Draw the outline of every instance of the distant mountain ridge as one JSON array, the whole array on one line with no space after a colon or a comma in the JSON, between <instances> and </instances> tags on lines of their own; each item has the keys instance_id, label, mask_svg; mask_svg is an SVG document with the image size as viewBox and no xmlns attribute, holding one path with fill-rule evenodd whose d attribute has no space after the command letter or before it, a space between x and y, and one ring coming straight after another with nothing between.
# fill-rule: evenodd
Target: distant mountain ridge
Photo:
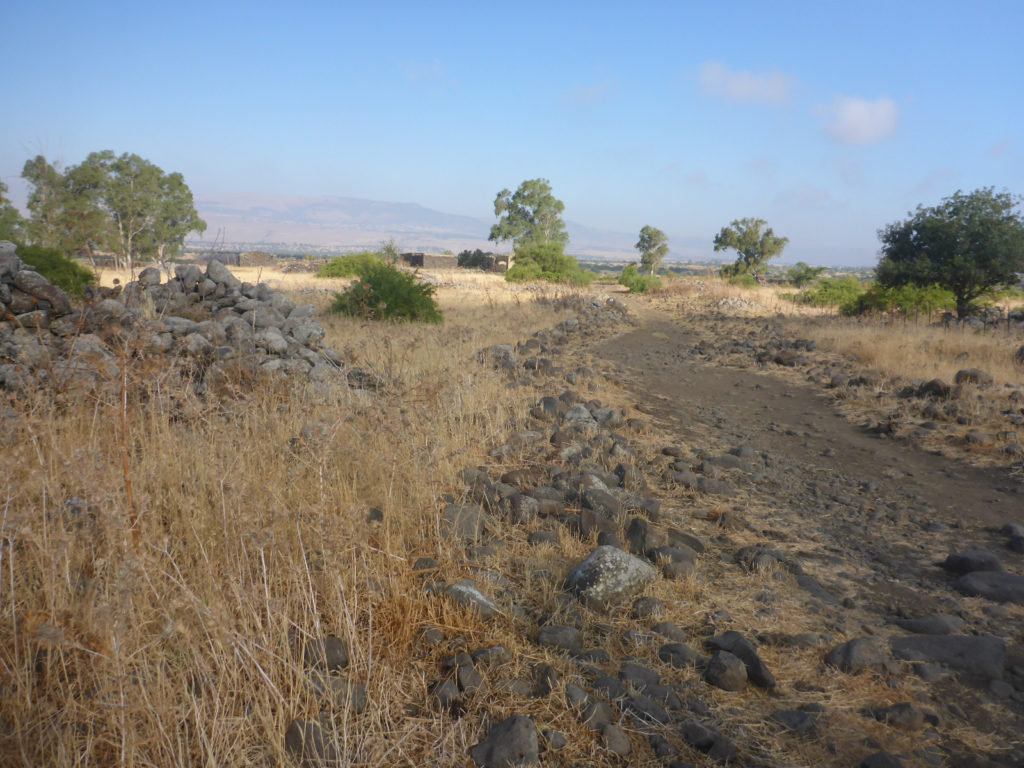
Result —
<instances>
[{"instance_id":1,"label":"distant mountain ridge","mask_svg":"<svg viewBox=\"0 0 1024 768\"><path fill-rule=\"evenodd\" d=\"M197 210L208 226L204 238L188 240L189 245L201 247L216 241L225 245L281 251L293 250L344 250L375 247L392 236L401 250L436 252L450 250L456 253L464 249L511 250L506 242L500 249L487 240L493 219L440 212L415 203L396 203L345 197L297 197L251 194L199 196L196 201ZM569 253L599 259L631 259L637 256L634 246L637 235L596 229L572 222L566 222L570 238Z\"/></svg>"}]
</instances>

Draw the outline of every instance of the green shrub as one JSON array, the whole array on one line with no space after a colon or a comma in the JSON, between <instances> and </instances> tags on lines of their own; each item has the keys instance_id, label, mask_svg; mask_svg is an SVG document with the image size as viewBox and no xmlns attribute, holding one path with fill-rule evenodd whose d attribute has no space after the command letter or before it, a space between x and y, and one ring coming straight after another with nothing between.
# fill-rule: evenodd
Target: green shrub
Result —
<instances>
[{"instance_id":1,"label":"green shrub","mask_svg":"<svg viewBox=\"0 0 1024 768\"><path fill-rule=\"evenodd\" d=\"M419 281L415 275L403 272L377 259L377 263L365 265L359 280L342 293L336 294L331 305L331 311L354 316L378 320L415 321L439 323L443 318L434 298L434 286Z\"/></svg>"},{"instance_id":2,"label":"green shrub","mask_svg":"<svg viewBox=\"0 0 1024 768\"><path fill-rule=\"evenodd\" d=\"M758 283L754 276L749 273L740 273L738 274L730 274L728 277L728 283L732 285L750 288L754 288L758 287ZM724 267L722 271L723 276L727 275Z\"/></svg>"},{"instance_id":3,"label":"green shrub","mask_svg":"<svg viewBox=\"0 0 1024 768\"><path fill-rule=\"evenodd\" d=\"M597 274L581 268L575 258L564 253L563 245L556 243L546 243L526 248L516 252L514 266L505 273L506 280L513 282L540 281L586 286L597 278Z\"/></svg>"},{"instance_id":4,"label":"green shrub","mask_svg":"<svg viewBox=\"0 0 1024 768\"><path fill-rule=\"evenodd\" d=\"M840 306L840 311L846 315L856 315L874 312L893 312L905 314L914 314L918 313L930 315L938 310L955 310L956 300L952 292L937 285L922 287L909 285L887 288L873 282L862 294Z\"/></svg>"},{"instance_id":5,"label":"green shrub","mask_svg":"<svg viewBox=\"0 0 1024 768\"><path fill-rule=\"evenodd\" d=\"M866 291L863 283L852 276L841 278L825 278L813 287L804 289L791 298L798 303L819 307L835 306L841 308L855 301Z\"/></svg>"},{"instance_id":6,"label":"green shrub","mask_svg":"<svg viewBox=\"0 0 1024 768\"><path fill-rule=\"evenodd\" d=\"M60 250L41 246L27 246L17 245L17 255L24 262L32 266L52 283L68 293L82 298L86 286L96 279L92 272L64 255Z\"/></svg>"},{"instance_id":7,"label":"green shrub","mask_svg":"<svg viewBox=\"0 0 1024 768\"><path fill-rule=\"evenodd\" d=\"M369 268L385 263L376 252L364 251L339 257L332 259L317 272L317 277L333 278L354 277L362 277Z\"/></svg>"},{"instance_id":8,"label":"green shrub","mask_svg":"<svg viewBox=\"0 0 1024 768\"><path fill-rule=\"evenodd\" d=\"M660 279L651 275L641 275L636 264L629 264L623 270L618 282L629 289L631 293L646 293L652 290L660 289L663 285Z\"/></svg>"}]
</instances>

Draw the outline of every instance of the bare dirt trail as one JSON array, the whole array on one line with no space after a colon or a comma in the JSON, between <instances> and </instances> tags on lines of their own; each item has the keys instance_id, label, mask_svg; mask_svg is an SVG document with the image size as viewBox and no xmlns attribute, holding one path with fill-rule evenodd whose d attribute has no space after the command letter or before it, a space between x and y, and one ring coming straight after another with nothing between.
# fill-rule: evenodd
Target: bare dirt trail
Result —
<instances>
[{"instance_id":1,"label":"bare dirt trail","mask_svg":"<svg viewBox=\"0 0 1024 768\"><path fill-rule=\"evenodd\" d=\"M756 450L785 456L803 470L790 479L795 485L838 474L867 485L859 499L875 503L901 500L929 507L932 522L974 528L1024 522L1024 497L1005 470L973 467L926 452L905 441L887 439L849 422L833 407L819 387L783 380L768 373L697 363L687 354L701 336L655 310L641 310L641 328L610 340L594 353L622 368L639 400L654 393L645 406L660 420L673 426L683 438L693 434L696 422L713 426L722 439L748 445Z\"/></svg>"}]
</instances>

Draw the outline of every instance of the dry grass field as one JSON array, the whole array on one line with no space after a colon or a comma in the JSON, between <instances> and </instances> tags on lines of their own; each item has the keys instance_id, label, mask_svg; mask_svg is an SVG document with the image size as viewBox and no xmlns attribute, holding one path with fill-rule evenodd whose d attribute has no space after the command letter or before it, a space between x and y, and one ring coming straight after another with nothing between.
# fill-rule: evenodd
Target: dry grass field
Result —
<instances>
[{"instance_id":1,"label":"dry grass field","mask_svg":"<svg viewBox=\"0 0 1024 768\"><path fill-rule=\"evenodd\" d=\"M227 378L198 387L178 361L123 358L118 379L94 396L47 392L7 399L0 423L0 469L8 479L0 516L0 764L30 766L288 766L283 734L294 718L331 722L348 766L464 766L486 719L524 713L568 736L569 747L547 764L622 765L623 760L602 749L561 697L524 698L494 681L453 716L432 706L428 688L453 650L504 644L513 660L499 674L506 682L531 679L531 663L565 661L534 644L526 623L510 614L488 624L470 611L424 596L425 583L499 574L510 580L534 616L566 610L564 596L549 574L585 557L594 546L559 529L557 545L527 546L523 529L501 531L506 545L485 565L467 562L465 552L441 530L438 511L462 493L459 470L488 462L493 470L541 465L540 454L501 464L487 453L523 424L539 393L534 387L514 387L476 359L478 350L495 343L513 343L568 317L549 302L560 290L509 286L499 277L455 271L431 275L446 319L441 326L387 325L322 314L326 344L384 384L376 393L333 384ZM917 681L843 675L821 666L822 650L763 647L762 657L786 685L787 704L828 704L831 741L783 738L764 721L779 695L750 689L739 699L702 684L693 670L677 671L673 683L702 694L724 725L762 756L783 755L787 765L845 765L866 738L877 738L893 749L913 750L916 739L858 714L865 705L912 700L922 689ZM996 365L1007 341L970 334L846 325L785 301L774 289L745 290L714 281L678 281L652 305L709 311L722 304L742 316L790 316L787 327L834 353L898 376L946 376L969 364L1008 378L1013 371ZM654 584L646 593L664 601L669 619L695 636L713 631L719 609L727 605L736 625L790 633L822 631L788 576L769 569L748 574L710 557L697 578ZM311 686L305 648L326 636L341 637L351 653L346 678L365 686L369 705L360 715ZM729 504L683 491L664 499L665 514L715 522L725 513L772 518L771 505L745 492ZM255 268L233 270L241 280L259 281L322 310L345 282ZM625 612L604 618L586 612L587 634L604 638L614 659L652 654L618 639L635 624ZM658 469L666 434L641 432L638 463ZM604 402L638 416L629 392L604 381L598 394ZM984 731L965 727L957 738L972 750L995 745ZM452 642L431 648L420 635L428 626L441 629ZM732 546L758 543L757 536L743 530L729 533ZM767 620L761 595L768 589L778 592ZM414 572L419 557L436 558L436 569ZM663 765L646 751L627 764ZM641 730L629 730L638 749L647 741ZM108 271L104 284L128 278Z\"/></svg>"},{"instance_id":2,"label":"dry grass field","mask_svg":"<svg viewBox=\"0 0 1024 768\"><path fill-rule=\"evenodd\" d=\"M476 351L490 344L520 338L560 320L560 314L492 278L475 290L440 290L446 321L441 327L391 326L327 316L325 342L386 383L379 396L325 385L288 386L282 382L221 381L219 396L199 396L173 361L127 364L128 396L122 403L116 381L101 397L82 399L45 392L8 401L3 420L2 473L7 479L0 519L0 751L3 764L164 766L283 764L283 732L292 718L318 713L317 697L302 680L302 644L330 633L348 640L353 658L349 676L367 684L372 710L352 725L348 753L354 765L421 764L447 752L457 765L465 751L459 729L422 728L402 710L411 701L425 701L423 674L405 661L420 629L430 621L472 634L477 628L471 616L438 613L409 572L416 555L440 556L450 571L459 565L436 523L441 497L462 467L478 462L528 401L528 392L512 393L489 371L473 363ZM304 276L267 275L270 284L292 293L298 302L327 302L324 283ZM420 730L449 743L421 742ZM366 521L375 507L383 521Z\"/></svg>"}]
</instances>

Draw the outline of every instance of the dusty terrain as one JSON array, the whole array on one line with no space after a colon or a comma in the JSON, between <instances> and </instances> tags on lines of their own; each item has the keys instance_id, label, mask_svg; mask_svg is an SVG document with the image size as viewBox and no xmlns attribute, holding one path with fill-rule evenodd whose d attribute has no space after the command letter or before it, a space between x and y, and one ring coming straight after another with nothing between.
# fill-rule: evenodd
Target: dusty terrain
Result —
<instances>
[{"instance_id":1,"label":"dusty terrain","mask_svg":"<svg viewBox=\"0 0 1024 768\"><path fill-rule=\"evenodd\" d=\"M689 293L647 300L600 286L581 293L456 272L432 276L447 320L438 327L395 326L326 314L323 307L344 283L256 270L239 278L314 307L336 361L319 381L242 372L215 381L173 353L132 354L113 326L108 373L83 380L83 388L6 390L0 463L8 479L0 539L0 763L15 765L505 766L505 757L548 766L1012 766L1024 764L1024 534L1024 483L1017 434L1024 392L1010 381L1018 339L993 337L983 359L972 336L959 339L953 365L1007 358L994 383L964 382L933 396L835 351L814 349L772 296ZM200 332L201 323L155 316L153 322ZM995 577L1007 592L969 597Z\"/></svg>"}]
</instances>

